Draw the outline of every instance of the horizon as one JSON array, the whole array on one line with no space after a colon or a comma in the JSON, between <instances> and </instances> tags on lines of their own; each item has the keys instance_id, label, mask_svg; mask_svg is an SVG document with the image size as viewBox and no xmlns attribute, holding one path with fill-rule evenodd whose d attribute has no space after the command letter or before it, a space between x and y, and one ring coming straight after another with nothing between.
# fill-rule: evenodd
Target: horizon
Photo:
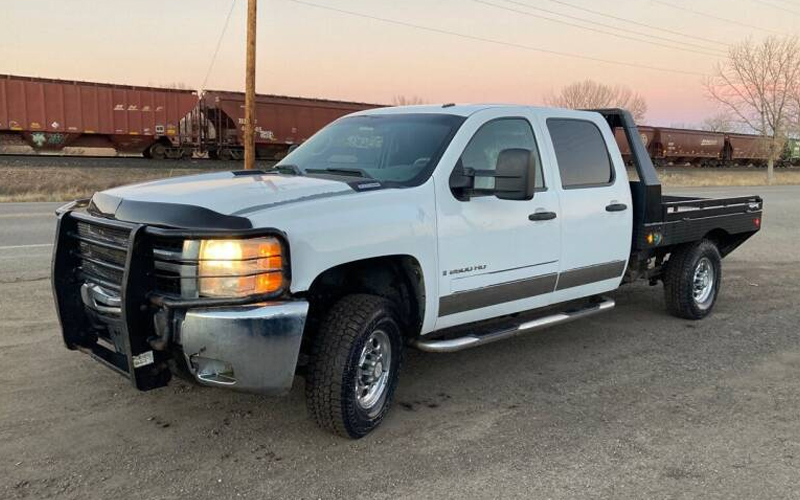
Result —
<instances>
[{"instance_id":1,"label":"horizon","mask_svg":"<svg viewBox=\"0 0 800 500\"><path fill-rule=\"evenodd\" d=\"M691 3L681 0L620 1L556 0L444 0L434 5L412 0L399 5L384 1L263 0L259 3L257 93L370 103L391 103L397 95L432 103L499 103L543 106L545 96L573 82L588 79L611 85L624 85L645 97L648 107L645 123L662 126L697 124L717 111L717 106L704 95L702 80L724 56L725 47L749 37L760 39L771 33L796 35L800 4L784 0L707 0ZM8 26L0 36L0 74L140 86L184 86L192 90L243 91L246 1L194 0L191 8L176 3L110 1L97 5L85 0L62 2L43 0L34 5L24 2L4 6ZM37 37L30 39L30 26L37 26ZM224 36L220 36L230 13Z\"/></svg>"}]
</instances>

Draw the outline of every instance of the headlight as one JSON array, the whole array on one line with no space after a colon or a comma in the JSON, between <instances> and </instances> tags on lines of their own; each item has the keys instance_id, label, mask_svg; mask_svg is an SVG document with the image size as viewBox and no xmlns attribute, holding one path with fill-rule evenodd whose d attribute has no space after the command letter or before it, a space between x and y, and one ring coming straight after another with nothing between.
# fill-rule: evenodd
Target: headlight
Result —
<instances>
[{"instance_id":1,"label":"headlight","mask_svg":"<svg viewBox=\"0 0 800 500\"><path fill-rule=\"evenodd\" d=\"M203 240L200 245L198 279L198 291L201 296L212 297L239 297L276 292L284 286L282 246L276 238L269 237L245 240Z\"/></svg>"}]
</instances>

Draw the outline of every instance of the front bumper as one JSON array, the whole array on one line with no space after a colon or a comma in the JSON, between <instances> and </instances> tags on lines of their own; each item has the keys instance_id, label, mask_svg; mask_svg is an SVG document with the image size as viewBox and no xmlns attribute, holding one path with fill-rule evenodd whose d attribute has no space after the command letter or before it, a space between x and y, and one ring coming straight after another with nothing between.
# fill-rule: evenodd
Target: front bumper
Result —
<instances>
[{"instance_id":1,"label":"front bumper","mask_svg":"<svg viewBox=\"0 0 800 500\"><path fill-rule=\"evenodd\" d=\"M304 301L294 301L225 308L191 309L187 311L181 323L178 338L186 368L199 384L264 394L279 394L287 392L292 386L309 304Z\"/></svg>"},{"instance_id":2,"label":"front bumper","mask_svg":"<svg viewBox=\"0 0 800 500\"><path fill-rule=\"evenodd\" d=\"M174 373L188 375L201 384L263 394L278 394L290 390L295 373L309 303L284 294L231 299L185 298L158 292L159 269L154 268L154 246L168 238L236 237L231 231L213 232L172 230L99 218L82 212L63 211L59 215L52 267L53 294L65 344L70 349L83 351L128 379L139 390L149 390L166 385ZM87 223L97 229L86 233ZM238 236L246 237L251 233L247 231ZM87 254L87 245L94 249Z\"/></svg>"}]
</instances>

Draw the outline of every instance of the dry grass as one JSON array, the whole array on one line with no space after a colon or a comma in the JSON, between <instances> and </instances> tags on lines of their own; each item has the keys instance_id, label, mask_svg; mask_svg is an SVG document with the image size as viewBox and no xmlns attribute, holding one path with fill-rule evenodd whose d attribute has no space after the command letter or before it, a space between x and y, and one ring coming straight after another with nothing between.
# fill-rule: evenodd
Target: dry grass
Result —
<instances>
[{"instance_id":1,"label":"dry grass","mask_svg":"<svg viewBox=\"0 0 800 500\"><path fill-rule=\"evenodd\" d=\"M659 177L663 185L669 187L692 187L715 186L758 186L767 184L767 175L765 170L756 170L692 169L685 169L671 170L667 168L659 169ZM775 184L782 185L795 185L800 184L800 170L794 169L780 169L775 171Z\"/></svg>"},{"instance_id":2,"label":"dry grass","mask_svg":"<svg viewBox=\"0 0 800 500\"><path fill-rule=\"evenodd\" d=\"M0 165L0 202L23 201L67 201L91 196L95 192L122 185L169 177L214 171L210 168L119 167L88 166L26 165ZM697 169L674 167L659 169L659 176L665 187L735 186L766 185L765 170L745 170ZM800 184L800 169L776 170L776 184ZM213 166L228 169L237 168L238 165L213 162Z\"/></svg>"},{"instance_id":3,"label":"dry grass","mask_svg":"<svg viewBox=\"0 0 800 500\"><path fill-rule=\"evenodd\" d=\"M187 175L209 171L209 169L172 169L100 167L82 168L41 167L16 167L0 166L0 202L23 201L65 201L89 197L95 192L126 184L182 175Z\"/></svg>"}]
</instances>

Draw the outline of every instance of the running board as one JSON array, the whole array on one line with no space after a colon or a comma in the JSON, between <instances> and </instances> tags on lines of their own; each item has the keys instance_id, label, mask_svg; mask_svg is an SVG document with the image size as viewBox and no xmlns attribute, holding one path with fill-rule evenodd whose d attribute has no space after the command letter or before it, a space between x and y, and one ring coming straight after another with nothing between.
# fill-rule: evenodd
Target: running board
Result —
<instances>
[{"instance_id":1,"label":"running board","mask_svg":"<svg viewBox=\"0 0 800 500\"><path fill-rule=\"evenodd\" d=\"M432 339L433 340L420 339L414 342L413 346L423 351L440 353L447 352L454 352L537 331L552 326L591 316L614 308L615 304L613 299L602 297L600 301L583 308L551 315L526 322L514 327L479 335L471 334L456 338L440 340Z\"/></svg>"}]
</instances>

